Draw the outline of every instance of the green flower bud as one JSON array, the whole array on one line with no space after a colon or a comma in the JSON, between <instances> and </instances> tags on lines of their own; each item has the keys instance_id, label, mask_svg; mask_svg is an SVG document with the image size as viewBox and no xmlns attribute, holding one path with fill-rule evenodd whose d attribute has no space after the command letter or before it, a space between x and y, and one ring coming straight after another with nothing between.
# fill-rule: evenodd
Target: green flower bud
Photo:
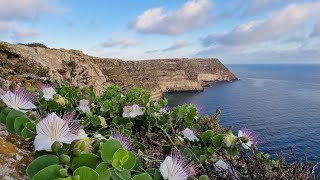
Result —
<instances>
[{"instance_id":1,"label":"green flower bud","mask_svg":"<svg viewBox=\"0 0 320 180\"><path fill-rule=\"evenodd\" d=\"M77 148L81 150L82 151L84 151L86 149L86 145L84 141L80 140L77 142L76 143L74 147L75 148Z\"/></svg>"},{"instance_id":2,"label":"green flower bud","mask_svg":"<svg viewBox=\"0 0 320 180\"><path fill-rule=\"evenodd\" d=\"M72 153L74 157L77 157L81 155L82 151L80 149L76 148L72 150L73 152Z\"/></svg>"},{"instance_id":3,"label":"green flower bud","mask_svg":"<svg viewBox=\"0 0 320 180\"><path fill-rule=\"evenodd\" d=\"M69 155L63 154L59 156L59 160L62 165L67 165L70 161L70 157L68 156Z\"/></svg>"},{"instance_id":4,"label":"green flower bud","mask_svg":"<svg viewBox=\"0 0 320 180\"><path fill-rule=\"evenodd\" d=\"M55 141L51 146L51 148L52 152L56 153L62 148L63 144L61 142L57 141Z\"/></svg>"},{"instance_id":5,"label":"green flower bud","mask_svg":"<svg viewBox=\"0 0 320 180\"><path fill-rule=\"evenodd\" d=\"M65 177L67 174L67 169L60 169L59 172L60 177Z\"/></svg>"}]
</instances>

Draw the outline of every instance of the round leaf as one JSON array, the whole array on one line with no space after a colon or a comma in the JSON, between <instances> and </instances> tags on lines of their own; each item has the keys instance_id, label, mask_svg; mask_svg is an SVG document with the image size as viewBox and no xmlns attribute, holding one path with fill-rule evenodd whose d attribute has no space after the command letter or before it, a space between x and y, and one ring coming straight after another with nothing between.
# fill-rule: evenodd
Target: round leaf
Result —
<instances>
[{"instance_id":1,"label":"round leaf","mask_svg":"<svg viewBox=\"0 0 320 180\"><path fill-rule=\"evenodd\" d=\"M25 114L19 111L15 110L11 110L7 116L6 118L6 122L7 130L11 133L15 133L14 126L15 117L16 118L21 116L25 116Z\"/></svg>"},{"instance_id":2,"label":"round leaf","mask_svg":"<svg viewBox=\"0 0 320 180\"><path fill-rule=\"evenodd\" d=\"M17 117L14 122L14 129L16 133L20 136L21 136L21 132L23 129L26 123L30 122L30 121L27 117L21 116L22 117Z\"/></svg>"},{"instance_id":3,"label":"round leaf","mask_svg":"<svg viewBox=\"0 0 320 180\"><path fill-rule=\"evenodd\" d=\"M101 151L101 157L103 161L111 161L114 154L119 148L122 148L122 146L120 142L116 140L112 139L109 140L103 144Z\"/></svg>"},{"instance_id":4,"label":"round leaf","mask_svg":"<svg viewBox=\"0 0 320 180\"><path fill-rule=\"evenodd\" d=\"M99 180L109 180L111 175L110 173L111 173L109 168L109 164L105 162L101 162L97 167L95 170L99 175Z\"/></svg>"},{"instance_id":5,"label":"round leaf","mask_svg":"<svg viewBox=\"0 0 320 180\"><path fill-rule=\"evenodd\" d=\"M87 167L84 166L79 168L74 171L73 175L78 175L80 176L80 180L98 180L99 178L99 174L94 170L88 167Z\"/></svg>"},{"instance_id":6,"label":"round leaf","mask_svg":"<svg viewBox=\"0 0 320 180\"><path fill-rule=\"evenodd\" d=\"M95 169L99 163L99 157L97 155L88 153L89 154L82 154L78 157L74 158L72 162L72 168L75 169L76 169L82 166L91 167L89 168Z\"/></svg>"},{"instance_id":7,"label":"round leaf","mask_svg":"<svg viewBox=\"0 0 320 180\"><path fill-rule=\"evenodd\" d=\"M137 175L132 178L132 180L153 180L151 176L150 175L146 173L142 173L142 174Z\"/></svg>"},{"instance_id":8,"label":"round leaf","mask_svg":"<svg viewBox=\"0 0 320 180\"><path fill-rule=\"evenodd\" d=\"M46 167L38 172L38 173L33 176L32 180L45 180L43 179L49 180L53 180L59 178L61 178L61 175L59 174L59 170L63 168L61 165L53 164L55 165L51 165L47 167Z\"/></svg>"},{"instance_id":9,"label":"round leaf","mask_svg":"<svg viewBox=\"0 0 320 180\"><path fill-rule=\"evenodd\" d=\"M59 164L59 158L57 156L49 154L50 155L44 155L37 158L32 161L28 166L26 170L27 173L30 179L38 172L44 168L51 165L55 164Z\"/></svg>"}]
</instances>

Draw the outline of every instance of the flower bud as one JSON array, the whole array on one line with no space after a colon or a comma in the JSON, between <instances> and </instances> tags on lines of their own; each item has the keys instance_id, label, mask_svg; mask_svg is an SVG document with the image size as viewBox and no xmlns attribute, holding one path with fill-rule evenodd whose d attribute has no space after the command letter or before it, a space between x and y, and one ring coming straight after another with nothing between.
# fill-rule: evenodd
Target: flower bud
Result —
<instances>
[{"instance_id":1,"label":"flower bud","mask_svg":"<svg viewBox=\"0 0 320 180\"><path fill-rule=\"evenodd\" d=\"M51 148L52 152L56 153L62 148L63 144L61 142L57 141L55 141L51 146Z\"/></svg>"},{"instance_id":2,"label":"flower bud","mask_svg":"<svg viewBox=\"0 0 320 180\"><path fill-rule=\"evenodd\" d=\"M60 177L65 177L67 174L67 170L63 168L64 169L60 169L59 172Z\"/></svg>"},{"instance_id":3,"label":"flower bud","mask_svg":"<svg viewBox=\"0 0 320 180\"><path fill-rule=\"evenodd\" d=\"M59 156L59 160L62 165L67 165L70 161L70 157L68 156L69 155L63 154Z\"/></svg>"},{"instance_id":4,"label":"flower bud","mask_svg":"<svg viewBox=\"0 0 320 180\"><path fill-rule=\"evenodd\" d=\"M98 116L99 120L100 120L100 124L102 127L106 127L107 126L106 121L104 117Z\"/></svg>"},{"instance_id":5,"label":"flower bud","mask_svg":"<svg viewBox=\"0 0 320 180\"><path fill-rule=\"evenodd\" d=\"M55 101L59 103L61 106L65 106L66 103L64 98L61 97L55 100Z\"/></svg>"},{"instance_id":6,"label":"flower bud","mask_svg":"<svg viewBox=\"0 0 320 180\"><path fill-rule=\"evenodd\" d=\"M72 150L73 152L72 153L74 157L77 157L81 155L82 151L80 149L76 148Z\"/></svg>"}]
</instances>

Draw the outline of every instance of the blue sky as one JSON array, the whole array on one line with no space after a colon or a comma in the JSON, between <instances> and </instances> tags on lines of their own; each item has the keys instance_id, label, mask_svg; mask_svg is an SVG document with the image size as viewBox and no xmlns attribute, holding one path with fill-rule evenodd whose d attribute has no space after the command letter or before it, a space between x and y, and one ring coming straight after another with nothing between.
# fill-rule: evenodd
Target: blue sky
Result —
<instances>
[{"instance_id":1,"label":"blue sky","mask_svg":"<svg viewBox=\"0 0 320 180\"><path fill-rule=\"evenodd\" d=\"M216 57L226 63L320 63L320 18L317 14L320 10L320 1L310 0L234 0L230 1L220 0L142 0L89 0L0 0L0 41L15 43L41 42L52 48L78 49L92 56L118 58L130 60L184 57Z\"/></svg>"}]
</instances>

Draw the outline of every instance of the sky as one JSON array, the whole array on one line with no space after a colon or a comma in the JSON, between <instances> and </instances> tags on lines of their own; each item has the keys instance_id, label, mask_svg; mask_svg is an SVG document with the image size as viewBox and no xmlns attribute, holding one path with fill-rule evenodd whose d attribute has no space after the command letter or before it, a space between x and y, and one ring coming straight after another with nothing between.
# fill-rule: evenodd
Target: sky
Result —
<instances>
[{"instance_id":1,"label":"sky","mask_svg":"<svg viewBox=\"0 0 320 180\"><path fill-rule=\"evenodd\" d=\"M125 60L136 60L170 58L192 58L196 57L209 58L219 58L223 63L232 64L285 64L290 63L307 64L320 63L320 0L181 0L55 0L0 0L0 40L12 43L23 43L40 42L52 48L76 49L93 56L111 58L119 58Z\"/></svg>"}]
</instances>

